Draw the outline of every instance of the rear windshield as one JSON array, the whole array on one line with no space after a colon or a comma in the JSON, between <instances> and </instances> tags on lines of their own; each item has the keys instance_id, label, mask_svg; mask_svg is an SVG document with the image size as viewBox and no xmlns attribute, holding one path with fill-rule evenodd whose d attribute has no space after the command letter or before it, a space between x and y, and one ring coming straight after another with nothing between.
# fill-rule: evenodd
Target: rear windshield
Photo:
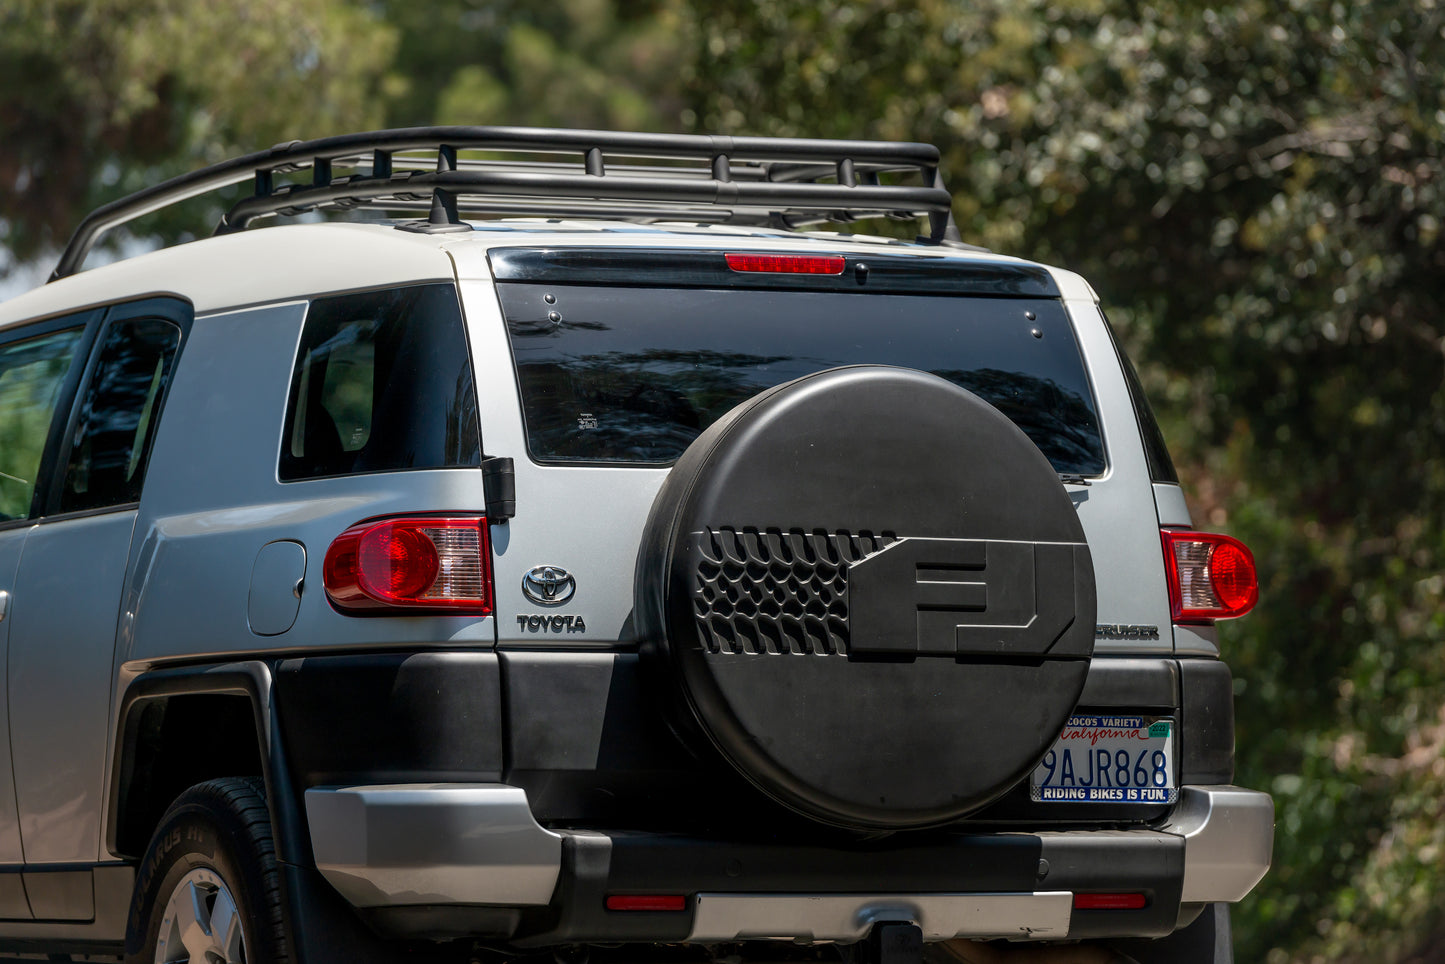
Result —
<instances>
[{"instance_id":1,"label":"rear windshield","mask_svg":"<svg viewBox=\"0 0 1445 964\"><path fill-rule=\"evenodd\" d=\"M511 340L521 390L530 456L538 462L671 463L711 423L742 401L767 388L818 371L851 364L883 364L930 371L976 393L999 409L1026 433L1062 475L1101 475L1106 465L1095 406L1072 329L1059 300L1047 298L883 294L703 288L643 288L501 282L498 288Z\"/></svg>"}]
</instances>

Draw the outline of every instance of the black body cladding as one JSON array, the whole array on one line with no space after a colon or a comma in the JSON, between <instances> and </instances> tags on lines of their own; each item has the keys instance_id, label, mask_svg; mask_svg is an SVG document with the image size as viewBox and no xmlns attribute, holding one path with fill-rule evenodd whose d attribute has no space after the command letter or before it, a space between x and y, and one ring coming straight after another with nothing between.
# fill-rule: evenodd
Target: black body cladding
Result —
<instances>
[{"instance_id":1,"label":"black body cladding","mask_svg":"<svg viewBox=\"0 0 1445 964\"><path fill-rule=\"evenodd\" d=\"M637 573L639 626L644 645L672 679L680 728L702 734L741 773L770 795L815 820L855 828L898 829L948 823L982 807L1022 778L1048 746L1080 696L1092 651L1095 601L1092 570L1080 523L1050 464L1008 419L970 393L926 373L873 366L829 370L776 387L735 408L701 435L677 463L657 498L644 535ZM1050 599L1062 600L1066 614L1039 612ZM964 761L957 767L938 768L938 760ZM886 622L915 632L883 631Z\"/></svg>"}]
</instances>

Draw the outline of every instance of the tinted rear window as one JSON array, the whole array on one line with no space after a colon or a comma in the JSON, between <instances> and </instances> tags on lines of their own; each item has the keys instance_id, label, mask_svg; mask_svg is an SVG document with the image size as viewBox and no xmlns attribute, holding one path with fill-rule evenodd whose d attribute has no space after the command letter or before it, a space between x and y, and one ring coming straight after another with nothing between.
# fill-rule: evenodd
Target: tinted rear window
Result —
<instances>
[{"instance_id":1,"label":"tinted rear window","mask_svg":"<svg viewBox=\"0 0 1445 964\"><path fill-rule=\"evenodd\" d=\"M163 398L181 336L180 327L159 317L114 320L106 333L90 383L85 390L74 430L59 506L61 513L134 503L140 498L147 460Z\"/></svg>"},{"instance_id":2,"label":"tinted rear window","mask_svg":"<svg viewBox=\"0 0 1445 964\"><path fill-rule=\"evenodd\" d=\"M849 364L886 364L933 372L983 397L1007 415L1030 437L1061 474L1099 475L1106 467L1095 406L1072 329L1061 304L1056 299L690 288L639 288L561 284L501 283L498 287L516 361L531 458L543 462L671 463L712 422L742 401L771 386L818 371Z\"/></svg>"},{"instance_id":3,"label":"tinted rear window","mask_svg":"<svg viewBox=\"0 0 1445 964\"><path fill-rule=\"evenodd\" d=\"M315 299L308 310L291 384L279 470L282 481L392 470L470 466L480 465L480 440L475 393L462 319L455 291L451 285L433 284Z\"/></svg>"},{"instance_id":4,"label":"tinted rear window","mask_svg":"<svg viewBox=\"0 0 1445 964\"><path fill-rule=\"evenodd\" d=\"M1106 324L1122 367L1141 434L1151 479L1155 482L1176 484L1180 481L1160 428L1148 400L1137 370L1123 349L1116 334L1106 318Z\"/></svg>"}]
</instances>

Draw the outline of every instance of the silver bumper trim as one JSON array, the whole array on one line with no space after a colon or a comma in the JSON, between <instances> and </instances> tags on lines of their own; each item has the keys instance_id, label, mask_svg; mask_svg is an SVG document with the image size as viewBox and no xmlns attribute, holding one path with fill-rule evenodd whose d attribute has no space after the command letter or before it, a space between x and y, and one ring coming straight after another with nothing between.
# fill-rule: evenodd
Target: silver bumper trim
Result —
<instances>
[{"instance_id":1,"label":"silver bumper trim","mask_svg":"<svg viewBox=\"0 0 1445 964\"><path fill-rule=\"evenodd\" d=\"M500 784L411 784L308 789L304 797L314 858L323 876L355 907L453 904L539 906L550 902L562 869L562 836L538 825L522 789ZM1068 933L1073 898L1068 890L1030 893L822 894L698 894L691 942L776 938L851 941L862 936L878 920L910 920L921 926L928 941L967 937L1061 938ZM1182 900L1188 903L1240 901L1269 869L1273 839L1273 803L1267 794L1231 786L1187 786L1168 822L1157 830L1114 831L1131 836L1174 834L1185 840ZM1075 832L1048 832L1038 836L1067 838Z\"/></svg>"},{"instance_id":2,"label":"silver bumper trim","mask_svg":"<svg viewBox=\"0 0 1445 964\"><path fill-rule=\"evenodd\" d=\"M1180 801L1161 830L1184 837L1186 846L1182 902L1238 902L1261 880L1271 865L1275 810L1269 794L1230 786L1187 786L1182 789Z\"/></svg>"},{"instance_id":3,"label":"silver bumper trim","mask_svg":"<svg viewBox=\"0 0 1445 964\"><path fill-rule=\"evenodd\" d=\"M911 921L921 928L925 942L964 937L993 938L1063 938L1068 932L1072 907L1071 892L1038 892L1034 893L872 895L698 894L690 942L720 942L745 939L805 940L851 942L864 939L873 925L881 921Z\"/></svg>"},{"instance_id":4,"label":"silver bumper trim","mask_svg":"<svg viewBox=\"0 0 1445 964\"><path fill-rule=\"evenodd\" d=\"M562 837L541 827L533 817L524 790L500 784L409 784L307 789L304 796L314 858L323 876L355 907L439 904L545 905L551 898L560 872Z\"/></svg>"}]
</instances>

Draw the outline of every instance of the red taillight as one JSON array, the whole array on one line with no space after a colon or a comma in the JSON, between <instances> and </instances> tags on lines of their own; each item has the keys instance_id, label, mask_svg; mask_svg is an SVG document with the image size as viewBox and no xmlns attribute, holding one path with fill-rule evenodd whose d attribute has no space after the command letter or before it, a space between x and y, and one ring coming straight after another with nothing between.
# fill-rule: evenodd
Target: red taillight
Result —
<instances>
[{"instance_id":1,"label":"red taillight","mask_svg":"<svg viewBox=\"0 0 1445 964\"><path fill-rule=\"evenodd\" d=\"M415 598L433 585L440 570L440 561L434 542L420 531L389 523L370 528L361 535L357 551L357 570L360 583L374 590L375 594L391 601Z\"/></svg>"},{"instance_id":2,"label":"red taillight","mask_svg":"<svg viewBox=\"0 0 1445 964\"><path fill-rule=\"evenodd\" d=\"M783 255L727 253L725 259L730 269L739 272L753 272L834 275L843 274L846 259L842 256Z\"/></svg>"},{"instance_id":3,"label":"red taillight","mask_svg":"<svg viewBox=\"0 0 1445 964\"><path fill-rule=\"evenodd\" d=\"M1174 621L1206 620L1239 617L1250 611L1258 600L1258 577L1252 553L1242 543L1228 536L1183 530L1161 530Z\"/></svg>"},{"instance_id":4,"label":"red taillight","mask_svg":"<svg viewBox=\"0 0 1445 964\"><path fill-rule=\"evenodd\" d=\"M686 910L686 898L682 895L609 895L606 899L606 908L611 911L659 911L674 912Z\"/></svg>"},{"instance_id":5,"label":"red taillight","mask_svg":"<svg viewBox=\"0 0 1445 964\"><path fill-rule=\"evenodd\" d=\"M462 517L419 517L397 518L361 523L343 532L329 547L323 566L323 581L329 599L339 610L356 612L416 609L444 610L454 613L486 615L492 612L490 553L486 518L476 516Z\"/></svg>"},{"instance_id":6,"label":"red taillight","mask_svg":"<svg viewBox=\"0 0 1445 964\"><path fill-rule=\"evenodd\" d=\"M1080 893L1073 896L1073 908L1084 910L1131 910L1144 908L1147 903L1145 895L1141 893Z\"/></svg>"}]
</instances>

